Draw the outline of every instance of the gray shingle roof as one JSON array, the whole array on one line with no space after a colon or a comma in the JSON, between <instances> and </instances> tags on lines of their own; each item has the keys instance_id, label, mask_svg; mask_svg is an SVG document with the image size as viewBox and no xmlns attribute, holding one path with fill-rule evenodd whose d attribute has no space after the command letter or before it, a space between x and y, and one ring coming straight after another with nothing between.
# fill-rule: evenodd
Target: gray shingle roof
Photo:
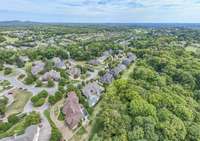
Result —
<instances>
[{"instance_id":1,"label":"gray shingle roof","mask_svg":"<svg viewBox=\"0 0 200 141\"><path fill-rule=\"evenodd\" d=\"M105 74L100 78L100 82L107 84L110 84L114 79L113 74L112 76L112 72L108 71L110 72L108 72Z\"/></svg>"},{"instance_id":2,"label":"gray shingle roof","mask_svg":"<svg viewBox=\"0 0 200 141\"><path fill-rule=\"evenodd\" d=\"M94 106L98 101L100 97L102 92L104 89L104 88L99 85L95 82L91 82L93 83L89 83L83 88L82 92L83 90L83 93L87 98L90 106Z\"/></svg>"},{"instance_id":3,"label":"gray shingle roof","mask_svg":"<svg viewBox=\"0 0 200 141\"><path fill-rule=\"evenodd\" d=\"M60 72L54 71L56 70L52 70L50 71L45 73L41 78L43 81L47 81L49 79L53 79L51 80L58 81L59 80L61 76L60 77Z\"/></svg>"},{"instance_id":4,"label":"gray shingle roof","mask_svg":"<svg viewBox=\"0 0 200 141\"><path fill-rule=\"evenodd\" d=\"M34 62L33 63L33 64L31 72L33 75L36 75L44 69L45 63L41 61L36 61Z\"/></svg>"},{"instance_id":5,"label":"gray shingle roof","mask_svg":"<svg viewBox=\"0 0 200 141\"><path fill-rule=\"evenodd\" d=\"M57 57L55 57L52 59L56 68L65 69L66 68L65 63L64 61Z\"/></svg>"},{"instance_id":6,"label":"gray shingle roof","mask_svg":"<svg viewBox=\"0 0 200 141\"><path fill-rule=\"evenodd\" d=\"M76 67L73 67L69 69L69 71L70 75L74 78L76 78L80 77L81 73L81 70L80 69Z\"/></svg>"},{"instance_id":7,"label":"gray shingle roof","mask_svg":"<svg viewBox=\"0 0 200 141\"><path fill-rule=\"evenodd\" d=\"M111 70L112 73L114 77L118 76L120 73L126 69L126 66L122 64L118 64L116 67Z\"/></svg>"}]
</instances>

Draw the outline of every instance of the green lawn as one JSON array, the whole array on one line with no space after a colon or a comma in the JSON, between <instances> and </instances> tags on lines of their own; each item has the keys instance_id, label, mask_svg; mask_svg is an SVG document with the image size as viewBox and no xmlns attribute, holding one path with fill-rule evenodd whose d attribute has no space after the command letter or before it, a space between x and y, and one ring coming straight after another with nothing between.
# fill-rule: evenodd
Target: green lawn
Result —
<instances>
[{"instance_id":1,"label":"green lawn","mask_svg":"<svg viewBox=\"0 0 200 141\"><path fill-rule=\"evenodd\" d=\"M83 135L87 133L86 129L84 127L80 127L76 133L70 140L71 141L80 141L81 140Z\"/></svg>"},{"instance_id":2,"label":"green lawn","mask_svg":"<svg viewBox=\"0 0 200 141\"><path fill-rule=\"evenodd\" d=\"M198 48L197 47L189 46L190 47L186 47L186 51L194 52L197 51Z\"/></svg>"},{"instance_id":3,"label":"green lawn","mask_svg":"<svg viewBox=\"0 0 200 141\"><path fill-rule=\"evenodd\" d=\"M5 132L1 134L0 135L0 140L2 138L11 136L17 134L18 135L24 133L25 129L24 130L25 119L23 119L20 121L15 125Z\"/></svg>"},{"instance_id":4,"label":"green lawn","mask_svg":"<svg viewBox=\"0 0 200 141\"><path fill-rule=\"evenodd\" d=\"M32 94L29 92L21 90L16 89L12 91L13 93L14 98L14 102L7 108L6 115L10 115L15 113L19 113L22 112L24 107L30 98L31 98Z\"/></svg>"},{"instance_id":5,"label":"green lawn","mask_svg":"<svg viewBox=\"0 0 200 141\"><path fill-rule=\"evenodd\" d=\"M128 69L124 71L121 77L121 78L125 79L128 79L132 72L135 66L135 63L134 63L130 65Z\"/></svg>"},{"instance_id":6,"label":"green lawn","mask_svg":"<svg viewBox=\"0 0 200 141\"><path fill-rule=\"evenodd\" d=\"M5 132L1 132L0 135L0 139L3 138L15 135L20 135L24 133L27 127L29 127L31 125L35 125L39 123L40 123L40 118L39 114L35 113L31 113L31 114L24 116L26 117L21 117L19 121L7 130Z\"/></svg>"},{"instance_id":7,"label":"green lawn","mask_svg":"<svg viewBox=\"0 0 200 141\"><path fill-rule=\"evenodd\" d=\"M12 88L12 86L10 86L10 82L6 80L2 80L4 81L0 81L0 92L4 91L4 90Z\"/></svg>"}]
</instances>

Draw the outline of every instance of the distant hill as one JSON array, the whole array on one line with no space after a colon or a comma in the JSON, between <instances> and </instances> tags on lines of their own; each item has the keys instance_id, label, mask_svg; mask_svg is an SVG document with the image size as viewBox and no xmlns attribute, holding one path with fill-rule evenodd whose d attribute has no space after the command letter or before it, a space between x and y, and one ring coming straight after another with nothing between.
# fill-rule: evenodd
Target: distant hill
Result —
<instances>
[{"instance_id":1,"label":"distant hill","mask_svg":"<svg viewBox=\"0 0 200 141\"><path fill-rule=\"evenodd\" d=\"M134 27L151 28L185 28L196 29L200 29L200 23L49 23L36 22L30 21L23 21L15 20L13 21L0 21L0 27L15 27L32 26L36 26L49 25L53 25L70 26L85 27L89 26L100 27L122 27L120 28L129 27Z\"/></svg>"},{"instance_id":2,"label":"distant hill","mask_svg":"<svg viewBox=\"0 0 200 141\"><path fill-rule=\"evenodd\" d=\"M0 22L0 26L26 26L39 25L43 25L44 23L35 22L29 21L19 21L15 20L17 21L2 21Z\"/></svg>"}]
</instances>

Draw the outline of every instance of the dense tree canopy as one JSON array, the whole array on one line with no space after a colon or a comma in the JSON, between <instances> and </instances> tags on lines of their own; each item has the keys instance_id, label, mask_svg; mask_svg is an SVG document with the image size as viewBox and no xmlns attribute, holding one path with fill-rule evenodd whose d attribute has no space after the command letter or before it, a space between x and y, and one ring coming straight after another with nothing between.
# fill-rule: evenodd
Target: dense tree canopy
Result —
<instances>
[{"instance_id":1,"label":"dense tree canopy","mask_svg":"<svg viewBox=\"0 0 200 141\"><path fill-rule=\"evenodd\" d=\"M200 96L199 88L200 58L192 53L184 51L184 48L164 48L159 51L151 48L152 49L137 50L141 55L131 75L129 80L123 80L123 78L116 81L110 86L107 88L107 92L103 98L102 109L99 116L97 117L99 132L93 135L92 140L111 141L136 141L140 140L149 141L196 141L200 140L200 104L199 102Z\"/></svg>"}]
</instances>

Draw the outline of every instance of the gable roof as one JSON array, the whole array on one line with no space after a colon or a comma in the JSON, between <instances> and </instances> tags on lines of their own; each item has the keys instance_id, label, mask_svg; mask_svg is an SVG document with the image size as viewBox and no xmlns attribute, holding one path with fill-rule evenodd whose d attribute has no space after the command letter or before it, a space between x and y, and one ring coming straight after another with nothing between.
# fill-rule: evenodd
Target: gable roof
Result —
<instances>
[{"instance_id":1,"label":"gable roof","mask_svg":"<svg viewBox=\"0 0 200 141\"><path fill-rule=\"evenodd\" d=\"M34 62L33 63L33 64L31 72L33 75L36 75L44 69L45 63L41 61L36 61Z\"/></svg>"},{"instance_id":2,"label":"gable roof","mask_svg":"<svg viewBox=\"0 0 200 141\"><path fill-rule=\"evenodd\" d=\"M94 106L98 101L102 92L104 89L104 88L99 85L95 82L91 82L93 83L89 83L83 88L82 92L83 90L83 93L87 98L90 106Z\"/></svg>"},{"instance_id":3,"label":"gable roof","mask_svg":"<svg viewBox=\"0 0 200 141\"><path fill-rule=\"evenodd\" d=\"M66 124L70 127L68 128L74 129L79 123L83 117L82 109L80 103L79 105L79 100L75 92L69 92L68 95L67 99L65 101L63 109L63 113L65 114L65 120Z\"/></svg>"},{"instance_id":4,"label":"gable roof","mask_svg":"<svg viewBox=\"0 0 200 141\"><path fill-rule=\"evenodd\" d=\"M105 74L100 78L100 82L107 84L110 84L114 79L114 78L111 71L110 71Z\"/></svg>"},{"instance_id":5,"label":"gable roof","mask_svg":"<svg viewBox=\"0 0 200 141\"><path fill-rule=\"evenodd\" d=\"M58 57L55 57L51 60L54 62L54 66L57 68L64 69L66 68L65 63L65 62Z\"/></svg>"},{"instance_id":6,"label":"gable roof","mask_svg":"<svg viewBox=\"0 0 200 141\"><path fill-rule=\"evenodd\" d=\"M122 64L118 64L116 67L111 70L112 73L114 77L118 76L120 73L121 72L125 70L126 68L126 66Z\"/></svg>"},{"instance_id":7,"label":"gable roof","mask_svg":"<svg viewBox=\"0 0 200 141\"><path fill-rule=\"evenodd\" d=\"M61 76L60 77L60 72L54 71L56 70L52 70L50 71L45 73L41 78L43 81L47 81L49 79L53 79L54 81L58 81L59 80Z\"/></svg>"},{"instance_id":8,"label":"gable roof","mask_svg":"<svg viewBox=\"0 0 200 141\"><path fill-rule=\"evenodd\" d=\"M70 75L74 77L74 78L78 78L81 74L81 72L80 68L74 67L70 68L69 71Z\"/></svg>"}]
</instances>

